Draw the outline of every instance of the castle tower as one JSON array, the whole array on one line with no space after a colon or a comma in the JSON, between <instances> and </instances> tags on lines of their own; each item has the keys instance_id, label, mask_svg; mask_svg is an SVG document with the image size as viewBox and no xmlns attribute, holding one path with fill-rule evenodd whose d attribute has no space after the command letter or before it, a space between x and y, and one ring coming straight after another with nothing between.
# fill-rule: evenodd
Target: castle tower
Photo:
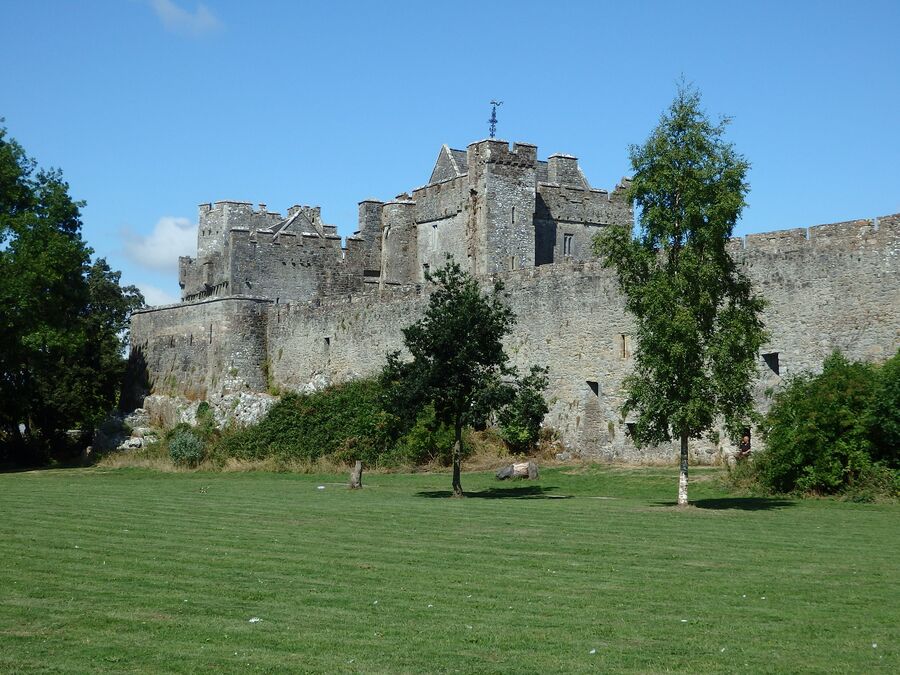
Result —
<instances>
[{"instance_id":1,"label":"castle tower","mask_svg":"<svg viewBox=\"0 0 900 675\"><path fill-rule=\"evenodd\" d=\"M470 191L474 199L471 216L474 223L474 274L481 275L535 266L535 237L534 222L536 179L536 145L521 143L513 144L512 149L506 141L489 139L470 144L467 149L468 174Z\"/></svg>"},{"instance_id":2,"label":"castle tower","mask_svg":"<svg viewBox=\"0 0 900 675\"><path fill-rule=\"evenodd\" d=\"M392 285L410 283L418 280L417 233L415 225L415 201L407 199L399 199L383 204L382 208L381 281L382 285Z\"/></svg>"},{"instance_id":3,"label":"castle tower","mask_svg":"<svg viewBox=\"0 0 900 675\"><path fill-rule=\"evenodd\" d=\"M226 238L228 230L239 223L243 226L252 210L252 204L240 202L221 201L213 203L201 204L199 208L198 229L198 258L224 252Z\"/></svg>"}]
</instances>

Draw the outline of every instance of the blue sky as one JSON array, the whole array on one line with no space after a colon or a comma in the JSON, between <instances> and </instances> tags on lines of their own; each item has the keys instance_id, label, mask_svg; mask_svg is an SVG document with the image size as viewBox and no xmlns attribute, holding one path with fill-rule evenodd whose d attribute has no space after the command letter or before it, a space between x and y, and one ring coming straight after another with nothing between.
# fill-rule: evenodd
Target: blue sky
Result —
<instances>
[{"instance_id":1,"label":"blue sky","mask_svg":"<svg viewBox=\"0 0 900 675\"><path fill-rule=\"evenodd\" d=\"M368 197L387 199L426 182L441 143L461 148L487 135L490 99L503 99L497 137L535 143L542 158L557 151L577 155L592 185L609 189L629 171L627 146L644 140L671 99L681 75L700 88L707 111L734 117L727 136L751 162L749 205L737 230L741 234L900 212L900 2L558 2L258 2L219 0L5 0L0 3L0 108L8 130L42 166L61 167L75 197L89 202L83 213L85 239L155 303L177 297L177 255L194 253L197 204L222 199L262 202L283 213L293 203L322 205L324 218L345 235L355 230L357 202Z\"/></svg>"}]
</instances>

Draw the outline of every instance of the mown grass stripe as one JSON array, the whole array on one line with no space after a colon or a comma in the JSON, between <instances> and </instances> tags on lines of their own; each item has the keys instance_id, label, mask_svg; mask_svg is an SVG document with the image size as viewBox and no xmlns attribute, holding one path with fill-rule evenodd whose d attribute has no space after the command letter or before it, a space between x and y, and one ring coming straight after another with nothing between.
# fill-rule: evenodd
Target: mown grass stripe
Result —
<instances>
[{"instance_id":1,"label":"mown grass stripe","mask_svg":"<svg viewBox=\"0 0 900 675\"><path fill-rule=\"evenodd\" d=\"M667 469L628 471L595 468L579 472L546 471L534 495L518 486L498 488L528 499L479 497L498 487L489 474L465 475L463 484L476 496L460 501L428 496L448 491L449 475L374 475L361 493L344 490L341 477L268 474L162 474L136 470L48 472L0 476L0 670L82 672L301 670L319 672L526 672L606 670L709 672L732 671L896 671L899 599L895 505L845 505L828 500L763 504L757 511L721 507L677 512L670 508L675 475ZM729 498L703 470L691 496L727 504Z\"/></svg>"}]
</instances>

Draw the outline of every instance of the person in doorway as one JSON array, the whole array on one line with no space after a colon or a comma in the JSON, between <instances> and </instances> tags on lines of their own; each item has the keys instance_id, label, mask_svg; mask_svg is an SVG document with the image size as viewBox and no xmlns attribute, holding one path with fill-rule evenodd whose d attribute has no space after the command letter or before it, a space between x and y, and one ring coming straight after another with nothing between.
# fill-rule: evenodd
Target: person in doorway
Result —
<instances>
[{"instance_id":1,"label":"person in doorway","mask_svg":"<svg viewBox=\"0 0 900 675\"><path fill-rule=\"evenodd\" d=\"M749 434L744 434L739 444L738 449L739 450L736 456L737 459L740 460L747 458L751 452L751 445L750 438Z\"/></svg>"}]
</instances>

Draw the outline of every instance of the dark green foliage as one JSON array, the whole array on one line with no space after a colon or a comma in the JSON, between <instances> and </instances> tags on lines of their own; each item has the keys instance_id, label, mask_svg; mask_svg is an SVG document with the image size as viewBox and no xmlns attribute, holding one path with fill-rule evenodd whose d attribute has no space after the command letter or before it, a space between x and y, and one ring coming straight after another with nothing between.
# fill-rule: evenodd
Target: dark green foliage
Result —
<instances>
[{"instance_id":1,"label":"dark green foliage","mask_svg":"<svg viewBox=\"0 0 900 675\"><path fill-rule=\"evenodd\" d=\"M493 382L498 375L512 374L501 340L511 331L516 318L505 302L502 282L496 282L490 293L483 294L476 280L449 258L446 266L428 275L428 281L434 284L424 317L403 330L405 344L414 359L404 374L412 377L411 391L418 392L433 403L437 416L448 424L468 424L472 422L469 410L477 393Z\"/></svg>"},{"instance_id":2,"label":"dark green foliage","mask_svg":"<svg viewBox=\"0 0 900 675\"><path fill-rule=\"evenodd\" d=\"M26 463L39 461L64 445L66 429L90 429L115 403L125 365L122 356L130 312L144 303L136 287L120 287L120 273L110 269L104 259L91 261L92 251L81 238L80 203L72 200L59 170L37 170L36 164L0 126L0 279L0 411L0 434L9 458ZM19 425L25 425L25 434L20 434Z\"/></svg>"},{"instance_id":3,"label":"dark green foliage","mask_svg":"<svg viewBox=\"0 0 900 675\"><path fill-rule=\"evenodd\" d=\"M176 430L168 435L166 440L171 458L176 465L187 466L196 466L202 461L204 453L204 444L200 437L189 428L176 428Z\"/></svg>"},{"instance_id":4,"label":"dark green foliage","mask_svg":"<svg viewBox=\"0 0 900 675\"><path fill-rule=\"evenodd\" d=\"M872 458L894 469L900 469L900 349L896 354L879 368L874 382L870 415L870 439L872 443Z\"/></svg>"},{"instance_id":5,"label":"dark green foliage","mask_svg":"<svg viewBox=\"0 0 900 675\"><path fill-rule=\"evenodd\" d=\"M764 302L754 295L750 282L727 252L726 245L745 203L747 163L723 137L727 120L714 125L700 108L700 94L682 86L671 106L644 145L629 148L634 177L628 193L639 209L639 235L624 227L608 227L595 239L594 249L607 267L615 268L628 311L635 318L634 372L623 382L627 393L626 410L637 412L634 440L640 444L680 440L682 449L682 477L687 480L687 440L709 431L720 415L731 432L736 435L752 412L751 384L756 372L756 358L765 336L760 316Z\"/></svg>"},{"instance_id":6,"label":"dark green foliage","mask_svg":"<svg viewBox=\"0 0 900 675\"><path fill-rule=\"evenodd\" d=\"M275 458L280 460L308 462L323 458L349 463L359 459L371 467L415 466L435 462L446 465L450 463L454 437L453 429L438 419L432 405L424 402L417 415L394 416L384 411L383 404L389 398L380 377L336 385L309 395L289 394L276 404L259 424L243 429L205 434L202 429L212 426L211 411L202 402L197 413L198 425L195 431L213 447L213 456L220 461L229 457L252 460Z\"/></svg>"},{"instance_id":7,"label":"dark green foliage","mask_svg":"<svg viewBox=\"0 0 900 675\"><path fill-rule=\"evenodd\" d=\"M198 406L195 416L196 423L195 432L206 442L210 442L219 436L219 432L217 428L214 414L212 409L208 402L202 401Z\"/></svg>"},{"instance_id":8,"label":"dark green foliage","mask_svg":"<svg viewBox=\"0 0 900 675\"><path fill-rule=\"evenodd\" d=\"M548 383L548 368L533 366L528 375L516 381L512 400L498 412L499 433L511 451L517 453L525 453L533 450L539 438L542 422L549 409L543 395Z\"/></svg>"},{"instance_id":9,"label":"dark green foliage","mask_svg":"<svg viewBox=\"0 0 900 675\"><path fill-rule=\"evenodd\" d=\"M792 378L784 389L776 393L772 406L764 421L766 448L755 460L754 467L762 485L775 492L825 494L855 492L866 493L883 489L895 480L888 468L897 466L897 446L885 444L896 429L898 409L888 405L891 395L896 393L899 355L883 366L848 361L842 354L836 352L825 360L822 373L818 375L804 374Z\"/></svg>"},{"instance_id":10,"label":"dark green foliage","mask_svg":"<svg viewBox=\"0 0 900 675\"><path fill-rule=\"evenodd\" d=\"M381 389L377 381L369 379L333 386L310 395L288 394L279 401L259 424L224 436L215 449L217 457L234 457L242 459L262 459L271 457L308 461L331 455L347 460L358 459L374 465L387 446L387 418L381 407Z\"/></svg>"},{"instance_id":11,"label":"dark green foliage","mask_svg":"<svg viewBox=\"0 0 900 675\"><path fill-rule=\"evenodd\" d=\"M379 459L379 464L385 466L418 466L436 462L445 466L452 462L452 451L455 440L454 429L437 419L434 408L431 404L426 404L418 414L413 425L402 435L397 440L389 451Z\"/></svg>"},{"instance_id":12,"label":"dark green foliage","mask_svg":"<svg viewBox=\"0 0 900 675\"><path fill-rule=\"evenodd\" d=\"M461 497L460 467L463 452L462 429L484 419L484 406L476 405L485 392L496 386L502 376L513 374L501 341L511 330L515 320L513 313L505 303L502 283L496 282L489 293L482 293L477 281L448 256L445 267L425 276L433 285L424 317L403 330L405 344L413 359L408 363L400 362L399 353L390 354L381 379L387 390L385 399L387 410L398 420L418 411L428 402L432 405L438 420L453 428L455 436L453 459L453 493Z\"/></svg>"}]
</instances>

